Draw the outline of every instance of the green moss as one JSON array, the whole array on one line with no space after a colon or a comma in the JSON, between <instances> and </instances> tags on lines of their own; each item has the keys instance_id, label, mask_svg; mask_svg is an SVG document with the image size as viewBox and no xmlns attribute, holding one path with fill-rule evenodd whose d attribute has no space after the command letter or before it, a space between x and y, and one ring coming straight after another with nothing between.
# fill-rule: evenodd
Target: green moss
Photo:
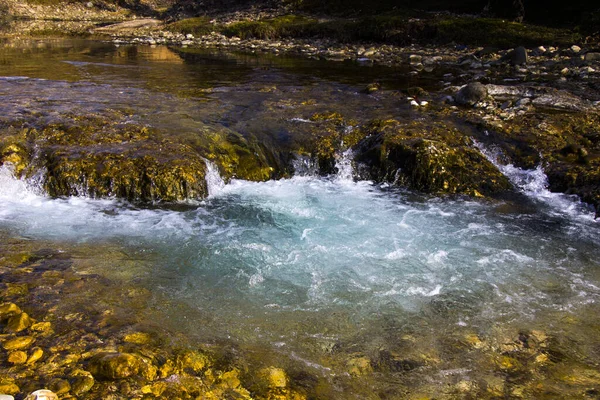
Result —
<instances>
[{"instance_id":1,"label":"green moss","mask_svg":"<svg viewBox=\"0 0 600 400\"><path fill-rule=\"evenodd\" d=\"M470 139L450 123L445 121L430 123L419 121L402 122L393 120L375 121L364 128L365 139L358 144L359 153L357 159L370 167L373 179L410 187L423 192L439 194L465 194L477 197L492 195L509 189L510 185L507 179L488 161L476 149L472 148Z\"/></svg>"},{"instance_id":2,"label":"green moss","mask_svg":"<svg viewBox=\"0 0 600 400\"><path fill-rule=\"evenodd\" d=\"M185 34L191 34L199 36L207 34L215 30L215 26L210 21L209 17L198 17L194 18L190 18L177 21L167 25L165 29L175 32Z\"/></svg>"},{"instance_id":3,"label":"green moss","mask_svg":"<svg viewBox=\"0 0 600 400\"><path fill-rule=\"evenodd\" d=\"M435 41L443 43L453 42L457 43L481 46L515 47L519 45L528 46L538 46L542 44L567 45L580 42L583 37L569 29L561 29L525 24L497 19L485 18L453 17L444 17L436 20L433 24L435 28Z\"/></svg>"}]
</instances>

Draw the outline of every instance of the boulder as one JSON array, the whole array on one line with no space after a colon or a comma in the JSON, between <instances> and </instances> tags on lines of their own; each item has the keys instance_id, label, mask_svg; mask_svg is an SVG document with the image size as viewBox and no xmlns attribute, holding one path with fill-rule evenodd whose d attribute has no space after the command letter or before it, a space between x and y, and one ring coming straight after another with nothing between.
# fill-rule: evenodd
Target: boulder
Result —
<instances>
[{"instance_id":1,"label":"boulder","mask_svg":"<svg viewBox=\"0 0 600 400\"><path fill-rule=\"evenodd\" d=\"M455 100L457 104L472 106L483 100L487 97L488 93L486 86L478 82L471 82L459 90L455 97Z\"/></svg>"},{"instance_id":2,"label":"boulder","mask_svg":"<svg viewBox=\"0 0 600 400\"><path fill-rule=\"evenodd\" d=\"M142 367L142 361L139 356L133 354L116 352L112 353L104 352L96 355L90 360L89 369L94 378L98 379L113 380L121 379L137 375L140 371Z\"/></svg>"}]
</instances>

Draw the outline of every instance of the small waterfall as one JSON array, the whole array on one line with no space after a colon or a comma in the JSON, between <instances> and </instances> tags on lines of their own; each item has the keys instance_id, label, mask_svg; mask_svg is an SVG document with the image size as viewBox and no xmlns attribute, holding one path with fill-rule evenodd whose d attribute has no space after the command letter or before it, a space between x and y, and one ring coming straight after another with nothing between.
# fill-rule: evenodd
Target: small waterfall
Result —
<instances>
[{"instance_id":1,"label":"small waterfall","mask_svg":"<svg viewBox=\"0 0 600 400\"><path fill-rule=\"evenodd\" d=\"M504 164L500 161L503 155L500 150L487 148L482 144L474 141L475 147L479 149L483 155L507 177L514 186L527 196L535 200L545 203L560 213L575 216L593 216L591 208L580 201L579 197L575 195L568 195L560 193L554 193L548 190L548 178L544 171L542 166L538 165L535 169L528 170L516 167L512 164Z\"/></svg>"},{"instance_id":2,"label":"small waterfall","mask_svg":"<svg viewBox=\"0 0 600 400\"><path fill-rule=\"evenodd\" d=\"M207 185L208 196L212 197L219 194L225 186L225 182L220 175L217 165L207 159L204 159L206 166L206 171L205 178Z\"/></svg>"},{"instance_id":3,"label":"small waterfall","mask_svg":"<svg viewBox=\"0 0 600 400\"><path fill-rule=\"evenodd\" d=\"M41 187L42 178L40 174L36 174L33 178L28 180L16 178L14 166L10 163L4 163L0 168L0 198L11 200L16 200L39 196L43 194Z\"/></svg>"},{"instance_id":4,"label":"small waterfall","mask_svg":"<svg viewBox=\"0 0 600 400\"><path fill-rule=\"evenodd\" d=\"M294 176L318 176L318 165L315 160L307 156L303 155L296 155L296 158L292 162L292 166L294 170Z\"/></svg>"},{"instance_id":5,"label":"small waterfall","mask_svg":"<svg viewBox=\"0 0 600 400\"><path fill-rule=\"evenodd\" d=\"M353 181L354 173L352 162L354 155L353 151L351 149L347 149L347 150L336 157L335 167L337 168L336 180L340 181Z\"/></svg>"}]
</instances>

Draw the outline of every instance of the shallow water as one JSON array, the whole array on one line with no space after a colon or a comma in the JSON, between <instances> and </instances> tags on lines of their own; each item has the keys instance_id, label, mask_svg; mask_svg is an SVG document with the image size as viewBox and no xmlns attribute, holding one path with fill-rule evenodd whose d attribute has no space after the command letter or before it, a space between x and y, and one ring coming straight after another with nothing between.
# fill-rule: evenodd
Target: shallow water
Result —
<instances>
[{"instance_id":1,"label":"shallow water","mask_svg":"<svg viewBox=\"0 0 600 400\"><path fill-rule=\"evenodd\" d=\"M514 201L496 202L433 198L353 179L349 164L342 157L338 176L323 178L308 174L283 180L258 183L235 180L226 185L212 171L208 198L175 207L141 208L120 201L82 198L49 199L33 183L16 180L7 166L0 167L0 229L10 235L55 246L77 254L73 267L82 274L95 274L148 289L154 302L150 309L131 311L158 322L167 334L182 335L192 342L216 342L224 339L260 357L299 363L309 370L327 376L344 375L344 362L354 354L399 353L426 366L413 375L392 369L370 378L380 385L413 385L438 387L460 379L477 380L494 369L466 352L447 349L449 338L474 334L501 342L523 330L540 329L548 335L566 337L579 344L568 362L594 364L598 342L600 286L600 228L591 211L572 198L547 192L543 170L524 171L509 165L498 165L521 192ZM41 51L61 66L60 73L22 64L31 57L19 58L3 50L9 61L0 68L0 109L5 116L20 117L34 111L34 118L59 118L64 112L101 113L110 108L130 108L129 116L178 135L181 129L196 129L195 122L222 124L242 129L265 121L265 126L306 123L306 109L265 108L266 103L309 96L362 118L401 113L393 97L357 97L359 77L367 67L349 66L317 76L271 61L210 54L190 60L161 48L157 53L169 52L169 59L143 58L144 48L119 49L107 44L86 43L86 50L64 45ZM257 93L254 87L273 83L278 87L273 93ZM160 76L174 76L174 84L153 81ZM188 80L206 68L215 73L196 77L201 83ZM219 88L199 95L202 87ZM120 254L117 258L105 257L106 251ZM181 79L182 68L193 71ZM481 148L495 162L494 153Z\"/></svg>"}]
</instances>

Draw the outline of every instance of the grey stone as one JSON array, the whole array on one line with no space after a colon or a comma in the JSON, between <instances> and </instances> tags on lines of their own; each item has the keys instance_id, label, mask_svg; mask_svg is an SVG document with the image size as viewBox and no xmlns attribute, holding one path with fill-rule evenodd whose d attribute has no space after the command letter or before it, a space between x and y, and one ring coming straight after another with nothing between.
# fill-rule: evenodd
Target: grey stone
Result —
<instances>
[{"instance_id":1,"label":"grey stone","mask_svg":"<svg viewBox=\"0 0 600 400\"><path fill-rule=\"evenodd\" d=\"M456 103L463 105L468 105L472 106L479 102L483 100L487 97L488 93L486 86L478 82L471 82L459 90L455 97Z\"/></svg>"},{"instance_id":2,"label":"grey stone","mask_svg":"<svg viewBox=\"0 0 600 400\"><path fill-rule=\"evenodd\" d=\"M523 46L519 46L507 53L501 60L509 63L514 66L526 64L528 60L527 54L527 50Z\"/></svg>"},{"instance_id":3,"label":"grey stone","mask_svg":"<svg viewBox=\"0 0 600 400\"><path fill-rule=\"evenodd\" d=\"M589 52L584 55L584 60L587 61L599 61L600 59L600 52Z\"/></svg>"}]
</instances>

